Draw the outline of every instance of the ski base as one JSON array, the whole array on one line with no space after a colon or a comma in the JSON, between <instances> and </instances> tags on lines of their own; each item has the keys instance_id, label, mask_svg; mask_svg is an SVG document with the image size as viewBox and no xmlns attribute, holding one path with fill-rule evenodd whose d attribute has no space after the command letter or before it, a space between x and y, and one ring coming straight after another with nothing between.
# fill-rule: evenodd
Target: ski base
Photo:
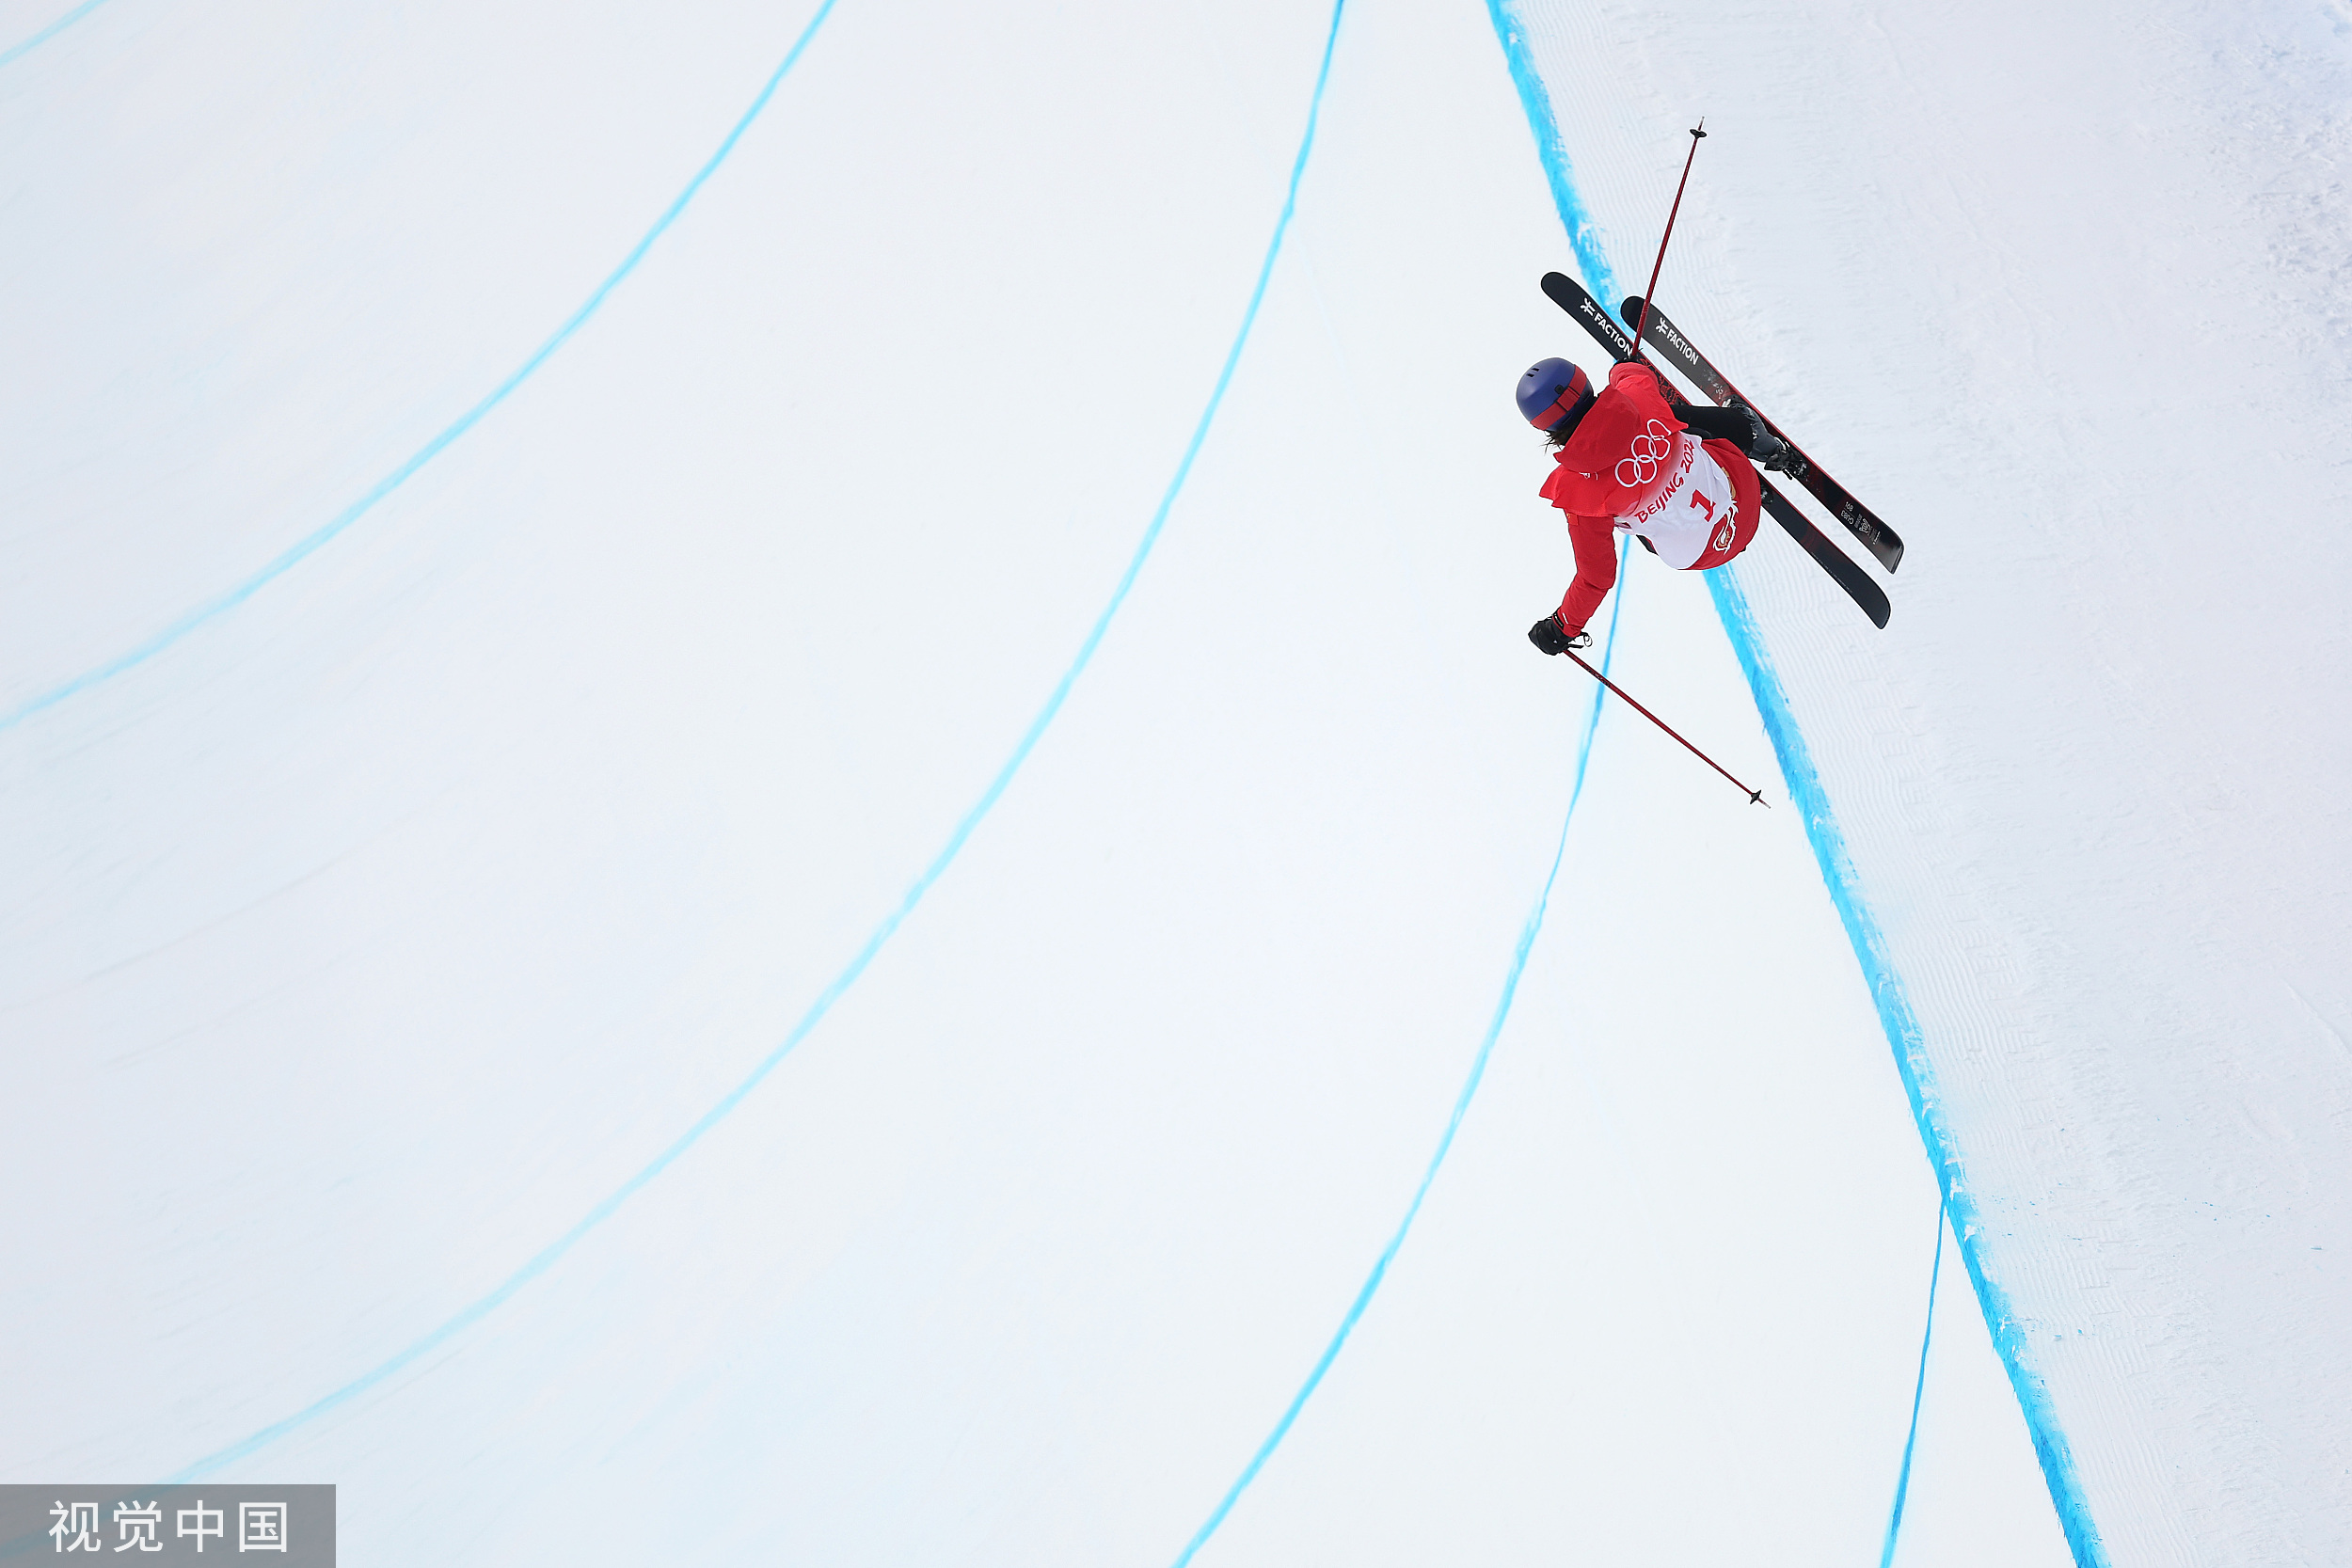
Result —
<instances>
[{"instance_id":1,"label":"ski base","mask_svg":"<svg viewBox=\"0 0 2352 1568\"><path fill-rule=\"evenodd\" d=\"M1760 490L1764 508L1789 536L1847 592L1876 627L1883 630L1891 617L1891 604L1884 591L1851 558L1844 554L1783 495L1759 474Z\"/></svg>"}]
</instances>

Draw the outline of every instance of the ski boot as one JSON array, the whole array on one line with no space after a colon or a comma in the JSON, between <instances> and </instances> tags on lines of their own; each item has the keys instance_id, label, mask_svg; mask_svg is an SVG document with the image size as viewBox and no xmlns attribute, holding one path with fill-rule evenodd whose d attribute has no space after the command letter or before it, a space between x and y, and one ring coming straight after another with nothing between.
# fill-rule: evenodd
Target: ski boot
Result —
<instances>
[{"instance_id":1,"label":"ski boot","mask_svg":"<svg viewBox=\"0 0 2352 1568\"><path fill-rule=\"evenodd\" d=\"M1725 405L1746 415L1750 427L1749 438L1744 444L1748 454L1768 471L1789 474L1795 460L1788 444L1772 433L1761 418L1753 408L1741 402L1734 400Z\"/></svg>"}]
</instances>

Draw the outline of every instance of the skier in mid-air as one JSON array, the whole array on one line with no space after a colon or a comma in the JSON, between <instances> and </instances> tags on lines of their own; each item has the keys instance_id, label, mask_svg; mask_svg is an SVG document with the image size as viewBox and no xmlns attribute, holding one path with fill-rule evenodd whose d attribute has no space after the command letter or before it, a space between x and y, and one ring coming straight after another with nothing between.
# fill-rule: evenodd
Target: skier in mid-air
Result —
<instances>
[{"instance_id":1,"label":"skier in mid-air","mask_svg":"<svg viewBox=\"0 0 2352 1568\"><path fill-rule=\"evenodd\" d=\"M1682 570L1709 570L1738 556L1755 537L1761 489L1751 457L1772 468L1785 448L1759 418L1743 404L1701 408L1674 400L1662 376L1647 363L1632 359L1613 367L1606 386L1597 391L1585 372L1565 359L1548 357L1528 370L1518 384L1518 404L1523 416L1549 436L1556 466L1540 493L1565 514L1578 571L1558 610L1531 627L1529 640L1549 656L1590 645L1587 623L1616 581L1616 531L1630 532L1669 566Z\"/></svg>"}]
</instances>

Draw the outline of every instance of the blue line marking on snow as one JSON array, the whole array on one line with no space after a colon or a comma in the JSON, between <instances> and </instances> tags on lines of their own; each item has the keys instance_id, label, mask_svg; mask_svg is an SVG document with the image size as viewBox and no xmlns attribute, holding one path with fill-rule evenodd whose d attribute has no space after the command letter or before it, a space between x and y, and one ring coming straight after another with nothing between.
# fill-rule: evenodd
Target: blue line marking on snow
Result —
<instances>
[{"instance_id":1,"label":"blue line marking on snow","mask_svg":"<svg viewBox=\"0 0 2352 1568\"><path fill-rule=\"evenodd\" d=\"M1940 1199L1936 1226L1936 1239L1925 1325L1915 1389L1915 1397L1883 1551L1881 1568L1891 1568L1900 1530L1918 1430L1931 1348L1947 1217L1947 1207Z\"/></svg>"},{"instance_id":2,"label":"blue line marking on snow","mask_svg":"<svg viewBox=\"0 0 2352 1568\"><path fill-rule=\"evenodd\" d=\"M2009 1298L1984 1269L1975 1201L1956 1180L1957 1163L1934 1097L1934 1077L1921 1030L1881 929L1870 911L1824 788L1735 576L1737 562L1703 574L1773 745L1792 799L1800 804L1819 865L1875 1001L1948 1212L1962 1259L2027 1424L2053 1502L2078 1568L2108 1568L2108 1560L2087 1504L2071 1449ZM1597 243L1597 227L1577 193L1548 91L1531 54L1516 0L1486 0L1528 119L1562 219L1590 290L1606 306L1621 297Z\"/></svg>"},{"instance_id":3,"label":"blue line marking on snow","mask_svg":"<svg viewBox=\"0 0 2352 1568\"><path fill-rule=\"evenodd\" d=\"M1003 794L1063 705L1151 554L1215 420L1254 326L1293 215L1314 137L1345 0L1339 0L1332 20L1286 197L1237 333L1184 455L1114 592L1046 702L980 797L954 828L945 845L843 970L823 990L787 1036L752 1071L660 1154L499 1286L399 1353L294 1414L193 1463L163 1482L175 1485L207 1476L377 1386L491 1313L548 1269L735 1110L815 1028L863 974L948 867Z\"/></svg>"},{"instance_id":4,"label":"blue line marking on snow","mask_svg":"<svg viewBox=\"0 0 2352 1568\"><path fill-rule=\"evenodd\" d=\"M243 583L189 611L135 647L0 715L0 732L146 661L205 624L233 609L344 531L491 412L561 348L598 309L639 263L739 143L807 48L838 0L824 0L774 71L714 152L617 266L577 310L508 377L341 513L274 559Z\"/></svg>"},{"instance_id":5,"label":"blue line marking on snow","mask_svg":"<svg viewBox=\"0 0 2352 1568\"><path fill-rule=\"evenodd\" d=\"M1620 294L1601 245L1599 227L1575 185L1571 165L1551 105L1549 91L1534 63L1525 26L1512 0L1486 0L1490 21L1502 45L1508 69L1536 143L1538 154L1557 210L1589 292L1605 307Z\"/></svg>"},{"instance_id":6,"label":"blue line marking on snow","mask_svg":"<svg viewBox=\"0 0 2352 1568\"><path fill-rule=\"evenodd\" d=\"M0 53L0 68L6 67L75 24L105 2L105 0L85 0L80 4L43 28Z\"/></svg>"},{"instance_id":7,"label":"blue line marking on snow","mask_svg":"<svg viewBox=\"0 0 2352 1568\"><path fill-rule=\"evenodd\" d=\"M2078 1568L2107 1568L2107 1559L2084 1497L2074 1457L2007 1291L1985 1272L1978 1242L1981 1229L1974 1198L1961 1182L1922 1031L1882 930L1863 896L1858 877L1827 795L1735 574L1736 562L1705 574L1717 610L1743 669L1791 795L1802 810L1816 859L1870 990L1946 1202L1953 1232L1989 1328L2025 1417L2051 1495Z\"/></svg>"},{"instance_id":8,"label":"blue line marking on snow","mask_svg":"<svg viewBox=\"0 0 2352 1568\"><path fill-rule=\"evenodd\" d=\"M1339 1355L1379 1288L1406 1238L1454 1141L1509 1015L1534 943L1542 927L1564 857L1565 842L1584 784L1606 689L1596 683L1590 711L1579 745L1571 792L1549 868L1518 938L1493 1016L1473 1056L1471 1067L1439 1141L1401 1221L1313 1368L1266 1438L1172 1565L1184 1568L1216 1531L1280 1444ZM1623 590L1613 599L1601 668L1605 673L1612 665ZM1621 577L1627 546L1619 541Z\"/></svg>"}]
</instances>

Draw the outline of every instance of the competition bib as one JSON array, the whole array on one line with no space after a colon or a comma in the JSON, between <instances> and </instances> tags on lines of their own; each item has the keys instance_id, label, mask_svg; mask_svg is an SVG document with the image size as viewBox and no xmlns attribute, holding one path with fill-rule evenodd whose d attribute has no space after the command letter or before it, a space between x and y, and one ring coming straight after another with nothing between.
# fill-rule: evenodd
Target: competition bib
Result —
<instances>
[{"instance_id":1,"label":"competition bib","mask_svg":"<svg viewBox=\"0 0 2352 1568\"><path fill-rule=\"evenodd\" d=\"M1662 472L1667 482L1639 506L1616 517L1616 526L1648 539L1662 562L1677 570L1707 569L1738 554L1751 530L1739 527L1734 484L1697 437L1687 432L1677 433L1651 420L1647 433L1635 438L1634 451L1620 467L1650 470L1642 480ZM1621 483L1633 475L1619 475Z\"/></svg>"}]
</instances>

